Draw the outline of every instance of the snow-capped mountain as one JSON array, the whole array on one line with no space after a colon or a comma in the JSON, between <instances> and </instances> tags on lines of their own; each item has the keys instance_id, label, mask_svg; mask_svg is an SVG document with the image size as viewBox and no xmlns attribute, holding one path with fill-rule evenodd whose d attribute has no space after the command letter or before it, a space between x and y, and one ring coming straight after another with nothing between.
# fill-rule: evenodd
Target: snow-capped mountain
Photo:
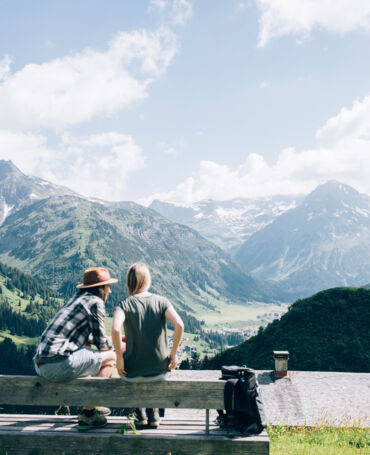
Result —
<instances>
[{"instance_id":1,"label":"snow-capped mountain","mask_svg":"<svg viewBox=\"0 0 370 455\"><path fill-rule=\"evenodd\" d=\"M370 197L357 191L350 186L334 181L329 181L311 192L297 208L288 211L277 218L269 225L252 235L241 247L236 255L236 259L256 275L273 281L298 296L307 296L317 291L336 286L359 286L370 281Z\"/></svg>"},{"instance_id":2,"label":"snow-capped mountain","mask_svg":"<svg viewBox=\"0 0 370 455\"><path fill-rule=\"evenodd\" d=\"M53 184L40 178L23 174L11 161L0 160L0 224L2 224L10 213L14 212L23 207L38 200L52 196L65 195L77 195L73 191L61 186Z\"/></svg>"},{"instance_id":3,"label":"snow-capped mountain","mask_svg":"<svg viewBox=\"0 0 370 455\"><path fill-rule=\"evenodd\" d=\"M126 293L124 276L129 265L139 260L145 261L150 265L157 291L165 293L184 310L196 313L200 308L215 309L215 303L221 306L230 302L243 304L249 300L265 302L286 300L292 297L275 286L255 279L224 251L204 238L192 228L171 222L155 211L130 201L112 202L79 196L67 189L34 177L26 176L10 162L0 161L0 194L2 198L3 214L7 215L0 227L0 261L49 281L52 274L52 286L66 294L74 291L74 285L81 276L85 268L98 264L106 265L119 279L115 292L117 299Z\"/></svg>"},{"instance_id":4,"label":"snow-capped mountain","mask_svg":"<svg viewBox=\"0 0 370 455\"><path fill-rule=\"evenodd\" d=\"M261 229L270 223L278 216L286 211L295 207L302 201L304 196L298 195L293 196L275 196L256 198L239 198L226 201L218 201L210 200L198 202L190 207L185 207L157 200L153 201L150 207L172 221L186 225L196 229L199 233L225 250L231 253L235 252L253 233Z\"/></svg>"}]
</instances>

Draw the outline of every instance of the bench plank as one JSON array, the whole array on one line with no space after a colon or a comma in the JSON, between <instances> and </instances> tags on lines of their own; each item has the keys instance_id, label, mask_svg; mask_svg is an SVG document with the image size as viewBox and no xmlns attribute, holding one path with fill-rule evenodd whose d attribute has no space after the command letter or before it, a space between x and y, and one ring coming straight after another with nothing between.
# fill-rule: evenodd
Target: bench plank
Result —
<instances>
[{"instance_id":1,"label":"bench plank","mask_svg":"<svg viewBox=\"0 0 370 455\"><path fill-rule=\"evenodd\" d=\"M128 408L135 407L154 407L200 409L220 409L224 408L223 399L224 382L215 380L204 381L174 380L141 384L133 384L125 382L118 378L81 378L65 383L53 383L42 378L30 376L6 376L0 375L0 404L9 405L17 405L21 403L40 406L58 406L62 404L73 406L95 406L124 407Z\"/></svg>"},{"instance_id":2,"label":"bench plank","mask_svg":"<svg viewBox=\"0 0 370 455\"><path fill-rule=\"evenodd\" d=\"M212 428L208 437L204 433L204 425L197 425L192 422L188 422L188 426L184 428L172 419L167 422L165 418L159 430L140 430L139 435L134 435L129 428L123 436L116 431L128 420L123 417L109 417L107 426L98 430L85 433L78 432L76 428L76 420L70 417L52 416L40 416L36 419L23 416L5 415L0 415L0 440L3 450L7 451L9 455L15 454L20 455L73 455L77 453L83 455L206 455L267 455L269 450L269 441L265 432L260 435L252 437L229 437L237 434L216 427ZM10 426L3 425L7 420ZM42 421L50 426L41 425Z\"/></svg>"}]
</instances>

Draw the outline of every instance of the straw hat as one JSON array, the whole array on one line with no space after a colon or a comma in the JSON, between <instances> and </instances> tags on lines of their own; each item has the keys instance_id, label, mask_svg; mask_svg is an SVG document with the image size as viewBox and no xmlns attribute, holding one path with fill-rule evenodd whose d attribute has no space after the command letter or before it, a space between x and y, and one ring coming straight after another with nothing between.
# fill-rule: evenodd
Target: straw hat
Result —
<instances>
[{"instance_id":1,"label":"straw hat","mask_svg":"<svg viewBox=\"0 0 370 455\"><path fill-rule=\"evenodd\" d=\"M76 286L79 289L90 288L105 285L110 285L118 282L118 280L110 277L110 273L106 268L102 267L91 267L93 268L86 269L83 276L83 283Z\"/></svg>"}]
</instances>

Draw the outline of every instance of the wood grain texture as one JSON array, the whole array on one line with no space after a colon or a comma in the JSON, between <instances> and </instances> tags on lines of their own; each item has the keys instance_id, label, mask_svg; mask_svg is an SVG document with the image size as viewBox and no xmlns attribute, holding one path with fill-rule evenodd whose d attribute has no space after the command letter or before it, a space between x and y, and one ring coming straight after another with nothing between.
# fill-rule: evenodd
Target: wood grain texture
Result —
<instances>
[{"instance_id":1,"label":"wood grain texture","mask_svg":"<svg viewBox=\"0 0 370 455\"><path fill-rule=\"evenodd\" d=\"M73 406L96 406L100 405L115 407L155 407L201 409L223 409L223 398L224 382L215 380L207 381L192 381L176 380L139 384L126 383L118 378L82 378L64 383L53 383L42 378L30 376L0 376L0 404L13 405L58 405L63 404Z\"/></svg>"},{"instance_id":2,"label":"wood grain texture","mask_svg":"<svg viewBox=\"0 0 370 455\"><path fill-rule=\"evenodd\" d=\"M269 441L266 432L252 437L240 436L236 431L227 431L216 426L211 426L209 437L204 434L204 425L190 421L183 421L182 425L177 421L163 419L161 426L158 430L145 429L139 430L139 434L134 434L128 425L128 420L124 417L109 417L107 427L85 433L78 432L75 418L64 416L32 416L0 415L0 439L2 450L9 455L52 455L70 455L74 454L105 455L133 455L138 454L167 455L170 451L171 455L210 454L220 455L245 454L267 455L269 448ZM124 423L128 431L124 435L117 433Z\"/></svg>"}]
</instances>

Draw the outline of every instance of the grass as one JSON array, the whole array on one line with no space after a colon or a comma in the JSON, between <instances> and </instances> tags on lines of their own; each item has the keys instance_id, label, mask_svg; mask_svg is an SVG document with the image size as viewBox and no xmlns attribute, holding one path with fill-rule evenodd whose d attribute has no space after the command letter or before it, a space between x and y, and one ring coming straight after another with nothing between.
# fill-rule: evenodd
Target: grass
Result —
<instances>
[{"instance_id":1,"label":"grass","mask_svg":"<svg viewBox=\"0 0 370 455\"><path fill-rule=\"evenodd\" d=\"M370 453L370 432L369 428L335 427L320 426L314 427L291 427L279 425L277 426L269 426L267 429L270 439L270 455L360 455Z\"/></svg>"},{"instance_id":2,"label":"grass","mask_svg":"<svg viewBox=\"0 0 370 455\"><path fill-rule=\"evenodd\" d=\"M279 305L277 304L257 302L248 302L248 304L240 305L233 304L223 305L218 304L218 311L206 311L204 310L197 312L196 317L201 320L205 320L207 328L215 329L226 328L244 328L251 325L262 325L262 323L257 317L266 313L281 312L285 312L288 306L284 304Z\"/></svg>"},{"instance_id":3,"label":"grass","mask_svg":"<svg viewBox=\"0 0 370 455\"><path fill-rule=\"evenodd\" d=\"M3 341L5 337L10 339L19 347L22 345L29 346L36 345L39 341L40 337L30 337L18 335L15 335L11 334L9 330L3 330L5 331L0 331L0 342L2 342Z\"/></svg>"}]
</instances>

